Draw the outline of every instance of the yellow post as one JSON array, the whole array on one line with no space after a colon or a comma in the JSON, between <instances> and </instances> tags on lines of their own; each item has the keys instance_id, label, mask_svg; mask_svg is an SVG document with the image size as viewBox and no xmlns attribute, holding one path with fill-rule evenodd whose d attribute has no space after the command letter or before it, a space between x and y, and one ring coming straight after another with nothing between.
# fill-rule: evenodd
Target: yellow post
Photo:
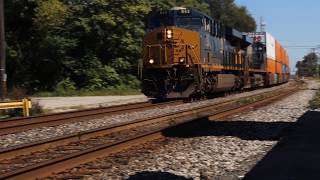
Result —
<instances>
[{"instance_id":1,"label":"yellow post","mask_svg":"<svg viewBox=\"0 0 320 180\"><path fill-rule=\"evenodd\" d=\"M25 117L29 117L30 113L29 115L29 108L31 108L31 101L29 101L29 100L25 98L25 99L22 100L23 106L23 116Z\"/></svg>"},{"instance_id":2,"label":"yellow post","mask_svg":"<svg viewBox=\"0 0 320 180\"><path fill-rule=\"evenodd\" d=\"M24 117L28 117L30 115L29 112L29 108L31 108L32 104L31 105L31 101L29 101L29 100L25 98L26 99L22 99L22 101L5 102L0 102L0 109L10 109L21 108L23 111L23 115Z\"/></svg>"}]
</instances>

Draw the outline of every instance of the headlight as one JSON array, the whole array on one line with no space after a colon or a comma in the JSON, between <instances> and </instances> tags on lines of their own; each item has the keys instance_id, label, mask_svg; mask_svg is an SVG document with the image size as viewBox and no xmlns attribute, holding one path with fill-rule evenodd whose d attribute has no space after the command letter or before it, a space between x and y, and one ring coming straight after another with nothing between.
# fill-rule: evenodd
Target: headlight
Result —
<instances>
[{"instance_id":1,"label":"headlight","mask_svg":"<svg viewBox=\"0 0 320 180\"><path fill-rule=\"evenodd\" d=\"M154 62L153 58L152 60L151 58L149 61L150 64L153 64Z\"/></svg>"},{"instance_id":2,"label":"headlight","mask_svg":"<svg viewBox=\"0 0 320 180\"><path fill-rule=\"evenodd\" d=\"M171 39L173 35L173 34L172 30L168 29L166 32L168 40L169 39Z\"/></svg>"},{"instance_id":3,"label":"headlight","mask_svg":"<svg viewBox=\"0 0 320 180\"><path fill-rule=\"evenodd\" d=\"M179 57L179 61L180 63L184 63L185 62L185 58L183 57Z\"/></svg>"}]
</instances>

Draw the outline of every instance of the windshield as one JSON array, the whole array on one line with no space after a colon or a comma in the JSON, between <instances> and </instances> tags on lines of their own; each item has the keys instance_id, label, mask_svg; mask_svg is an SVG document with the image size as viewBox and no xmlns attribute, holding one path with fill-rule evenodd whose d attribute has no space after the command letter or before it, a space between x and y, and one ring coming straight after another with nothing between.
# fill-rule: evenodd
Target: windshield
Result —
<instances>
[{"instance_id":1,"label":"windshield","mask_svg":"<svg viewBox=\"0 0 320 180\"><path fill-rule=\"evenodd\" d=\"M148 29L152 29L160 27L171 26L173 25L173 21L172 18L168 17L158 17L156 18L150 19L148 25Z\"/></svg>"},{"instance_id":2,"label":"windshield","mask_svg":"<svg viewBox=\"0 0 320 180\"><path fill-rule=\"evenodd\" d=\"M180 27L184 27L192 29L197 29L201 28L202 24L202 22L200 18L190 17L180 17L176 19L176 25Z\"/></svg>"},{"instance_id":3,"label":"windshield","mask_svg":"<svg viewBox=\"0 0 320 180\"><path fill-rule=\"evenodd\" d=\"M171 17L164 16L162 17L156 17L149 19L148 27L146 28L150 29L148 30L160 27L173 26L173 25L193 30L200 29L202 25L202 23L201 18L193 17L179 17L174 20L173 19L175 18Z\"/></svg>"}]
</instances>

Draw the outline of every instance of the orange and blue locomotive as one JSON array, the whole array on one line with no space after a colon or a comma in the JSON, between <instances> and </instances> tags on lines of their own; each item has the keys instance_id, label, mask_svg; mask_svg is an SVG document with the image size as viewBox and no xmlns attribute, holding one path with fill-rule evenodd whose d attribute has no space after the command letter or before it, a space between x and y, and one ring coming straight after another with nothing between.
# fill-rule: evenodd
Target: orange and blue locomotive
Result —
<instances>
[{"instance_id":1,"label":"orange and blue locomotive","mask_svg":"<svg viewBox=\"0 0 320 180\"><path fill-rule=\"evenodd\" d=\"M151 13L147 21L147 32L144 38L143 45L143 62L141 74L142 86L142 91L146 96L164 99L165 98L192 98L199 97L218 92L225 91L240 90L246 88L251 88L259 86L267 86L275 84L287 82L289 77L289 67L288 56L286 52L278 42L269 34L264 32L256 33L244 33L240 32L235 29L225 26L221 23L200 12L180 7L177 7L170 10L159 11Z\"/></svg>"}]
</instances>

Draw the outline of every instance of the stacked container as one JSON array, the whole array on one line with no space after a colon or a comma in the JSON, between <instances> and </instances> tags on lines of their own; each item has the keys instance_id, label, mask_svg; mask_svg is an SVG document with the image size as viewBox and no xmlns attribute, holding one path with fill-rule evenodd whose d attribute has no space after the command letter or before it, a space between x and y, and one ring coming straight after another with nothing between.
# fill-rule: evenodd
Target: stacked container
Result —
<instances>
[{"instance_id":1,"label":"stacked container","mask_svg":"<svg viewBox=\"0 0 320 180\"><path fill-rule=\"evenodd\" d=\"M274 84L286 82L288 81L290 69L289 71L289 62L288 55L286 51L280 43L270 34L266 32L256 32L254 33L250 33L250 36L254 38L255 42L259 42L265 45L265 48L266 58L264 62L266 63L266 69L265 69L268 75L269 79L269 84Z\"/></svg>"}]
</instances>

